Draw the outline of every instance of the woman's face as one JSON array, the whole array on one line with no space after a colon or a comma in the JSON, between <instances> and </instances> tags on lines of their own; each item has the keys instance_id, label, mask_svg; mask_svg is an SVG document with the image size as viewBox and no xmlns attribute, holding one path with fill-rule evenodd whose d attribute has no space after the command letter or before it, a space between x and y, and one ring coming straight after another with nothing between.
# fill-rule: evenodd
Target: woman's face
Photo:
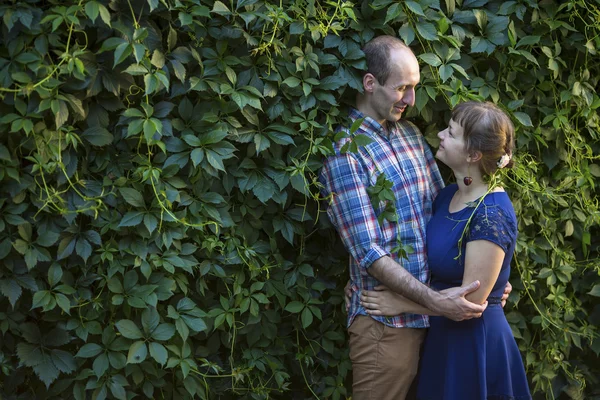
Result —
<instances>
[{"instance_id":1,"label":"woman's face","mask_svg":"<svg viewBox=\"0 0 600 400\"><path fill-rule=\"evenodd\" d=\"M468 154L466 148L466 144L464 140L464 131L461 125L451 119L449 122L448 127L437 134L440 139L439 148L435 157L451 168L459 168L467 164L468 158Z\"/></svg>"}]
</instances>

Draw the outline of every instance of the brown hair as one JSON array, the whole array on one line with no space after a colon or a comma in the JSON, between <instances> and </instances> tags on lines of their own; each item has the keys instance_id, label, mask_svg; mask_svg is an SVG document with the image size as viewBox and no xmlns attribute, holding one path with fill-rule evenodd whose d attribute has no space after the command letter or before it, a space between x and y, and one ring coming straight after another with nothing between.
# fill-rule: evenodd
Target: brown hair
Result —
<instances>
[{"instance_id":1,"label":"brown hair","mask_svg":"<svg viewBox=\"0 0 600 400\"><path fill-rule=\"evenodd\" d=\"M470 101L459 104L452 109L452 120L461 125L464 133L464 139L467 152L479 151L482 155L480 167L484 175L489 175L495 172L498 168L497 164L505 153L511 158L505 168L510 168L513 164L512 158L514 146L514 127L509 117L498 107L494 104L489 102L478 102Z\"/></svg>"},{"instance_id":2,"label":"brown hair","mask_svg":"<svg viewBox=\"0 0 600 400\"><path fill-rule=\"evenodd\" d=\"M401 40L393 36L383 35L384 36L379 36L371 40L362 48L365 55L367 66L367 73L371 73L381 85L385 84L391 73L390 56L390 50L394 48L399 48L406 49L412 52L409 47L404 44Z\"/></svg>"}]
</instances>

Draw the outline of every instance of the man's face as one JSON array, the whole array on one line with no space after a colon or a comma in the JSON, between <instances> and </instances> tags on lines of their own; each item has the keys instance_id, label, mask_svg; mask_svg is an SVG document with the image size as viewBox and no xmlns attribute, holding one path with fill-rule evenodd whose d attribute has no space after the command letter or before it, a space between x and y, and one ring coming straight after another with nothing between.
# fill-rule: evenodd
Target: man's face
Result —
<instances>
[{"instance_id":1,"label":"man's face","mask_svg":"<svg viewBox=\"0 0 600 400\"><path fill-rule=\"evenodd\" d=\"M371 110L372 117L381 123L382 121L396 122L400 119L407 106L413 106L415 102L415 86L419 83L420 77L419 66L417 60L411 52L405 49L392 49L390 52L391 73L385 83L380 83L375 79L373 86L372 94L369 98L369 107Z\"/></svg>"}]
</instances>

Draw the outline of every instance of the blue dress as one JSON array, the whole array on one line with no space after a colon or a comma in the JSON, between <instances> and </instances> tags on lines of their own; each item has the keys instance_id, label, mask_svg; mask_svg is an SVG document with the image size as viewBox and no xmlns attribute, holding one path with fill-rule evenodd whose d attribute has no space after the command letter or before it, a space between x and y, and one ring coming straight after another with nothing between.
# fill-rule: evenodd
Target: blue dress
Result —
<instances>
[{"instance_id":1,"label":"blue dress","mask_svg":"<svg viewBox=\"0 0 600 400\"><path fill-rule=\"evenodd\" d=\"M449 204L458 187L455 183L442 190L434 202L433 216L427 227L428 262L431 273L431 286L437 290L461 286L464 269L464 257L466 242L477 240L488 240L501 247L506 255L497 280L488 298L488 307L481 318L458 322L442 317L430 317L430 328L426 338L420 366L417 398L423 400L527 400L531 399L522 359L500 303L501 298L510 273L510 264L516 243L517 229L516 215L506 192L489 193L475 210L475 204L455 213L449 213ZM462 244L462 253L458 259L458 243L468 219L473 215Z\"/></svg>"}]
</instances>

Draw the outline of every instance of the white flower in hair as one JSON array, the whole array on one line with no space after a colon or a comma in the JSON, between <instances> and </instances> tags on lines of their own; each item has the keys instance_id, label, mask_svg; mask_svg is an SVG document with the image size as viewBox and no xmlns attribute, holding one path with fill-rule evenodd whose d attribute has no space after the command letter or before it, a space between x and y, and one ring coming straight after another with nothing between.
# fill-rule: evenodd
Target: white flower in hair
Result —
<instances>
[{"instance_id":1,"label":"white flower in hair","mask_svg":"<svg viewBox=\"0 0 600 400\"><path fill-rule=\"evenodd\" d=\"M505 153L499 160L497 163L497 167L500 169L506 167L509 162L511 158L511 156Z\"/></svg>"}]
</instances>

